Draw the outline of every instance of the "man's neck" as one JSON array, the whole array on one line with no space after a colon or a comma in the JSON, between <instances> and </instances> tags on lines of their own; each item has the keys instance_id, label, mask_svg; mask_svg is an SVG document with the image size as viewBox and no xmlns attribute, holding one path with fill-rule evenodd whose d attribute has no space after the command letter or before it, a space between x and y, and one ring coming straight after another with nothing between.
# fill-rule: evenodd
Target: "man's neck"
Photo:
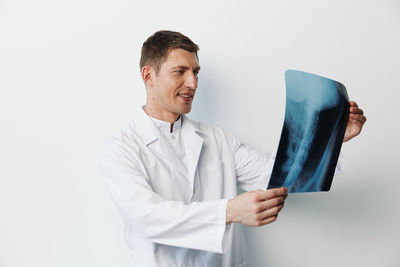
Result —
<instances>
[{"instance_id":1,"label":"man's neck","mask_svg":"<svg viewBox=\"0 0 400 267\"><path fill-rule=\"evenodd\" d=\"M147 115L154 118L159 120L164 121L171 123L171 127L173 126L174 122L178 120L180 116L180 114L169 112L158 112L150 106L149 105L145 105L143 108L143 109Z\"/></svg>"}]
</instances>

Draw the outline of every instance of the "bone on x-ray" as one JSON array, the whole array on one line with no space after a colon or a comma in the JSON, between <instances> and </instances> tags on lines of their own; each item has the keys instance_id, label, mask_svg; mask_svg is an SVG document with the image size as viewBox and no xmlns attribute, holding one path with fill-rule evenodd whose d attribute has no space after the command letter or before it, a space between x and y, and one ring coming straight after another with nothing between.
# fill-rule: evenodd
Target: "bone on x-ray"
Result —
<instances>
[{"instance_id":1,"label":"bone on x-ray","mask_svg":"<svg viewBox=\"0 0 400 267\"><path fill-rule=\"evenodd\" d=\"M290 193L303 192L329 191L332 181L346 128L349 112L349 102L346 89L341 83L313 74L289 69L285 74L286 86L286 106L284 122L276 158L268 188L274 188L283 186L287 187Z\"/></svg>"}]
</instances>

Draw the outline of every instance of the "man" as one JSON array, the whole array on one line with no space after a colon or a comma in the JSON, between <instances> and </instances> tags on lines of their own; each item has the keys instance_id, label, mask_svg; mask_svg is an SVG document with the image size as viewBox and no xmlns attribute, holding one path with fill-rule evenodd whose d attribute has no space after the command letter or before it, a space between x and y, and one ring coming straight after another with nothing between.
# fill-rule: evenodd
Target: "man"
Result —
<instances>
[{"instance_id":1,"label":"man","mask_svg":"<svg viewBox=\"0 0 400 267\"><path fill-rule=\"evenodd\" d=\"M197 55L198 46L185 36L179 33L170 31L159 31L152 35L143 45L140 63L141 73L147 92L147 101L145 106L140 108L135 119L106 142L99 158L99 164L108 189L124 220L126 228L125 237L130 254L131 266L147 267L156 266L182 266L186 267L203 266L248 266L241 224L252 226L262 226L275 221L284 204L287 194L287 188L266 189L274 161L270 154L263 154L243 144L230 133L219 128L192 121L184 115L190 112L197 85L200 68ZM350 117L345 137L346 141L359 134L366 119L362 111L351 101ZM238 186L249 192L237 195Z\"/></svg>"}]
</instances>

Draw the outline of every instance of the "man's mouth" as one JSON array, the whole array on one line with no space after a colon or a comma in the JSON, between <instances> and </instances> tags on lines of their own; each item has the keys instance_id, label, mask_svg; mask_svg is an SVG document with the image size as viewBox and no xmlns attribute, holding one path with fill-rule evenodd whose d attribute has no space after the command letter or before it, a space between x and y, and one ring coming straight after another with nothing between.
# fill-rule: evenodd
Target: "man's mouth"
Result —
<instances>
[{"instance_id":1,"label":"man's mouth","mask_svg":"<svg viewBox=\"0 0 400 267\"><path fill-rule=\"evenodd\" d=\"M193 98L194 94L192 93L179 93L178 96L182 97L184 101L189 101Z\"/></svg>"}]
</instances>

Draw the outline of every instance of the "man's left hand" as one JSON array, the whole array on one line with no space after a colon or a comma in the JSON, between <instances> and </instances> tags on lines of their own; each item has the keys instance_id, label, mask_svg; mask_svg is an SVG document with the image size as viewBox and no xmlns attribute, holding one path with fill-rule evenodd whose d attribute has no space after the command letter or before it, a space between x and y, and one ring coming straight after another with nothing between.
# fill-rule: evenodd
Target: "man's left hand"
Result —
<instances>
[{"instance_id":1,"label":"man's left hand","mask_svg":"<svg viewBox=\"0 0 400 267\"><path fill-rule=\"evenodd\" d=\"M346 131L344 137L343 142L346 142L350 140L361 132L362 128L366 121L366 116L364 116L363 110L359 108L356 102L352 101L350 101L350 108L349 119L347 124Z\"/></svg>"}]
</instances>

